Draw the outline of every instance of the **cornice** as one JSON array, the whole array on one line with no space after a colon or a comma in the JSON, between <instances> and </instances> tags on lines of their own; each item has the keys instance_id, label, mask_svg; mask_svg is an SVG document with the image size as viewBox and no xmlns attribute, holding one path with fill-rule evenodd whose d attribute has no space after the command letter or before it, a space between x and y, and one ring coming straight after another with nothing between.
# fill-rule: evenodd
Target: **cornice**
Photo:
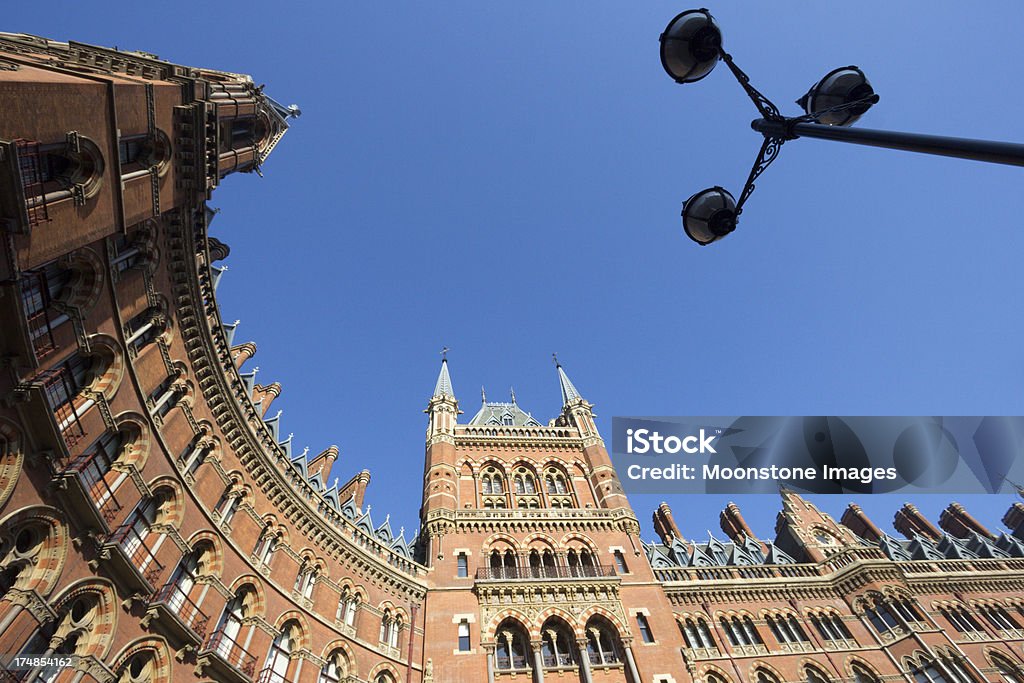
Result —
<instances>
[{"instance_id":1,"label":"cornice","mask_svg":"<svg viewBox=\"0 0 1024 683\"><path fill-rule=\"evenodd\" d=\"M204 219L200 218L195 226L179 220L167 227L167 239L172 256L168 261L174 286L173 298L179 310L179 328L200 390L231 449L270 502L295 528L337 561L360 571L379 586L405 593L413 600L423 599L427 583L410 575L393 564L406 565L415 573L425 573L427 568L402 556L364 534L341 515L295 470L260 418L244 390L244 386L231 358L229 346L223 332L208 272L206 248L196 249L196 237L205 238ZM207 301L206 311L198 311L194 302ZM372 547L381 557L367 553L365 546Z\"/></svg>"}]
</instances>

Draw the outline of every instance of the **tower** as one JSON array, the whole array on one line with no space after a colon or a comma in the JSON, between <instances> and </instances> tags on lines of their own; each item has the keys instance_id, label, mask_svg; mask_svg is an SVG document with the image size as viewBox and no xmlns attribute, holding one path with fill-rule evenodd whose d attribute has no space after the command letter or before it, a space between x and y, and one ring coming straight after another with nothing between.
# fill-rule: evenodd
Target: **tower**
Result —
<instances>
[{"instance_id":1,"label":"tower","mask_svg":"<svg viewBox=\"0 0 1024 683\"><path fill-rule=\"evenodd\" d=\"M519 404L513 391L508 402L489 401L484 393L478 412L462 424L446 358L426 410L428 421L421 520L432 588L428 602L424 638L426 659L445 664L445 680L492 680L516 671L538 681L568 673L588 682L599 668L602 680L639 682L678 666L676 654L683 643L669 605L642 553L639 525L618 480L594 418L593 407L577 389L562 366L555 362L562 403L561 413L545 425Z\"/></svg>"}]
</instances>

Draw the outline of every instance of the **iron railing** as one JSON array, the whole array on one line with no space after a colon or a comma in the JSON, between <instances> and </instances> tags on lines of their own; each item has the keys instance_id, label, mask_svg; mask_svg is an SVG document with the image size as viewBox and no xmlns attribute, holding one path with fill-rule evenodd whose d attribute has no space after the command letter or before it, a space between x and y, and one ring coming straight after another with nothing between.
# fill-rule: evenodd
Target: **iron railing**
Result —
<instances>
[{"instance_id":1,"label":"iron railing","mask_svg":"<svg viewBox=\"0 0 1024 683\"><path fill-rule=\"evenodd\" d=\"M549 668L574 666L576 663L572 653L558 653L557 655L553 653L549 653L547 654L543 654L542 658L544 667Z\"/></svg>"},{"instance_id":2,"label":"iron railing","mask_svg":"<svg viewBox=\"0 0 1024 683\"><path fill-rule=\"evenodd\" d=\"M514 580L547 579L598 578L608 578L616 576L615 570L611 567L600 565L582 565L578 566L526 566L492 567L477 568L476 580Z\"/></svg>"},{"instance_id":3,"label":"iron railing","mask_svg":"<svg viewBox=\"0 0 1024 683\"><path fill-rule=\"evenodd\" d=\"M19 172L21 177L21 183L26 201L27 216L30 228L40 224L51 220L48 214L48 210L41 166L43 162L39 142L22 139L15 140Z\"/></svg>"},{"instance_id":4,"label":"iron railing","mask_svg":"<svg viewBox=\"0 0 1024 683\"><path fill-rule=\"evenodd\" d=\"M242 647L230 636L221 629L217 629L211 636L206 649L214 653L225 662L239 671L247 677L252 678L255 672L256 658Z\"/></svg>"},{"instance_id":5,"label":"iron railing","mask_svg":"<svg viewBox=\"0 0 1024 683\"><path fill-rule=\"evenodd\" d=\"M152 596L149 602L150 605L161 604L165 606L172 612L197 636L201 639L205 637L209 619L207 615L191 600L176 581L165 584L157 593Z\"/></svg>"},{"instance_id":6,"label":"iron railing","mask_svg":"<svg viewBox=\"0 0 1024 683\"><path fill-rule=\"evenodd\" d=\"M23 308L34 353L38 362L54 351L57 347L53 332L54 327L51 316L52 308L52 301L50 295L50 284L44 271L40 270L24 271L20 285Z\"/></svg>"},{"instance_id":7,"label":"iron railing","mask_svg":"<svg viewBox=\"0 0 1024 683\"><path fill-rule=\"evenodd\" d=\"M66 365L42 374L40 378L43 382L43 389L48 403L53 411L64 440L69 449L79 442L86 434L75 406L75 400L79 391L76 383Z\"/></svg>"},{"instance_id":8,"label":"iron railing","mask_svg":"<svg viewBox=\"0 0 1024 683\"><path fill-rule=\"evenodd\" d=\"M135 527L134 520L130 519L111 534L107 542L119 545L130 561L142 574L145 579L151 586L155 586L163 570L163 565L157 560L153 551L149 546L147 542L152 535L149 531L148 525L144 525L145 536Z\"/></svg>"},{"instance_id":9,"label":"iron railing","mask_svg":"<svg viewBox=\"0 0 1024 683\"><path fill-rule=\"evenodd\" d=\"M94 451L77 456L65 469L63 473L75 474L105 522L110 525L122 508L107 480L104 468L96 465L97 460L101 455L101 451Z\"/></svg>"},{"instance_id":10,"label":"iron railing","mask_svg":"<svg viewBox=\"0 0 1024 683\"><path fill-rule=\"evenodd\" d=\"M272 667L268 666L261 671L257 680L257 683L293 683L290 679L279 673L273 671Z\"/></svg>"}]
</instances>

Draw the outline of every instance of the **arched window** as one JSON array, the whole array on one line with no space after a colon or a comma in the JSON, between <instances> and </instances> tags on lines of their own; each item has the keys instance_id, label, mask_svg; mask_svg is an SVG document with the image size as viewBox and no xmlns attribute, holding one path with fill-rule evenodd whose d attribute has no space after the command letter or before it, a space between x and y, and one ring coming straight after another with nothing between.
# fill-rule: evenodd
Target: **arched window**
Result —
<instances>
[{"instance_id":1,"label":"arched window","mask_svg":"<svg viewBox=\"0 0 1024 683\"><path fill-rule=\"evenodd\" d=\"M998 630L1016 630L1021 629L1019 625L1007 612L1002 606L985 604L987 605L980 605L978 608L986 619Z\"/></svg>"},{"instance_id":2,"label":"arched window","mask_svg":"<svg viewBox=\"0 0 1024 683\"><path fill-rule=\"evenodd\" d=\"M173 502L173 494L167 487L156 490L153 495L140 501L125 523L111 537L119 546L135 567L144 575L152 586L162 572L162 568L156 560L156 554L167 536L162 532L154 530L153 526L159 521L164 521Z\"/></svg>"},{"instance_id":3,"label":"arched window","mask_svg":"<svg viewBox=\"0 0 1024 683\"><path fill-rule=\"evenodd\" d=\"M1019 665L1014 665L1009 659L997 654L993 654L991 658L992 662L1002 678L1007 683L1024 683L1024 673Z\"/></svg>"},{"instance_id":4,"label":"arched window","mask_svg":"<svg viewBox=\"0 0 1024 683\"><path fill-rule=\"evenodd\" d=\"M917 683L954 683L947 678L935 662L926 658L922 658L920 662L911 665L910 671Z\"/></svg>"},{"instance_id":5,"label":"arched window","mask_svg":"<svg viewBox=\"0 0 1024 683\"><path fill-rule=\"evenodd\" d=\"M258 562L268 567L279 542L280 533L270 527L265 527L258 540L254 550L254 554Z\"/></svg>"},{"instance_id":6,"label":"arched window","mask_svg":"<svg viewBox=\"0 0 1024 683\"><path fill-rule=\"evenodd\" d=\"M97 593L86 592L63 606L58 613L57 618L38 629L19 654L39 657L39 653L48 652L55 658L84 654L85 648L100 622L101 603ZM43 665L35 682L52 683L65 671L66 667L51 664ZM57 639L60 643L55 649L51 647L52 639Z\"/></svg>"},{"instance_id":7,"label":"arched window","mask_svg":"<svg viewBox=\"0 0 1024 683\"><path fill-rule=\"evenodd\" d=\"M249 584L245 584L238 589L233 597L225 606L215 632L210 642L210 648L227 661L244 663L248 667L255 668L255 659L238 643L243 642L242 625L244 620L252 614L257 594L254 587Z\"/></svg>"},{"instance_id":8,"label":"arched window","mask_svg":"<svg viewBox=\"0 0 1024 683\"><path fill-rule=\"evenodd\" d=\"M505 488L503 478L500 472L495 466L489 465L483 469L481 476L481 494L483 497L482 506L489 509L505 507L505 497L504 499Z\"/></svg>"},{"instance_id":9,"label":"arched window","mask_svg":"<svg viewBox=\"0 0 1024 683\"><path fill-rule=\"evenodd\" d=\"M971 614L961 606L941 607L942 614L958 632L978 632L983 631L981 627Z\"/></svg>"},{"instance_id":10,"label":"arched window","mask_svg":"<svg viewBox=\"0 0 1024 683\"><path fill-rule=\"evenodd\" d=\"M872 672L864 666L856 662L852 667L854 683L879 683L878 677Z\"/></svg>"},{"instance_id":11,"label":"arched window","mask_svg":"<svg viewBox=\"0 0 1024 683\"><path fill-rule=\"evenodd\" d=\"M173 376L167 376L150 394L148 400L151 406L151 413L158 418L162 418L168 414L172 408L176 406L184 393L183 389L177 383L177 377Z\"/></svg>"},{"instance_id":12,"label":"arched window","mask_svg":"<svg viewBox=\"0 0 1024 683\"><path fill-rule=\"evenodd\" d=\"M359 597L358 593L346 586L342 591L339 601L336 618L347 626L353 627L359 602Z\"/></svg>"},{"instance_id":13,"label":"arched window","mask_svg":"<svg viewBox=\"0 0 1024 683\"><path fill-rule=\"evenodd\" d=\"M591 663L596 665L620 663L621 659L618 637L611 625L599 618L593 618L587 625L586 629L587 639L587 651Z\"/></svg>"},{"instance_id":14,"label":"arched window","mask_svg":"<svg viewBox=\"0 0 1024 683\"><path fill-rule=\"evenodd\" d=\"M891 604L895 611L907 622L922 622L923 618L918 610L909 599L894 599Z\"/></svg>"},{"instance_id":15,"label":"arched window","mask_svg":"<svg viewBox=\"0 0 1024 683\"><path fill-rule=\"evenodd\" d=\"M215 512L219 515L222 525L229 525L238 509L242 495L240 491L235 483L231 483L227 487L215 507Z\"/></svg>"},{"instance_id":16,"label":"arched window","mask_svg":"<svg viewBox=\"0 0 1024 683\"><path fill-rule=\"evenodd\" d=\"M555 619L549 619L541 629L542 639L541 650L543 665L546 669L566 667L574 667L576 663L575 650L575 638L570 628L562 621Z\"/></svg>"},{"instance_id":17,"label":"arched window","mask_svg":"<svg viewBox=\"0 0 1024 683\"><path fill-rule=\"evenodd\" d=\"M689 617L682 621L676 621L679 629L683 636L688 648L695 649L704 649L716 647L714 639L706 622L702 617L694 618Z\"/></svg>"},{"instance_id":18,"label":"arched window","mask_svg":"<svg viewBox=\"0 0 1024 683\"><path fill-rule=\"evenodd\" d=\"M764 669L758 669L756 675L756 683L779 683L779 680L771 673Z\"/></svg>"},{"instance_id":19,"label":"arched window","mask_svg":"<svg viewBox=\"0 0 1024 683\"><path fill-rule=\"evenodd\" d=\"M869 621L879 634L883 634L899 626L897 619L893 612L885 602L877 598L873 605L865 610L865 614Z\"/></svg>"},{"instance_id":20,"label":"arched window","mask_svg":"<svg viewBox=\"0 0 1024 683\"><path fill-rule=\"evenodd\" d=\"M339 683L347 674L347 660L343 650L339 649L334 649L326 658L325 663L321 670L318 683Z\"/></svg>"},{"instance_id":21,"label":"arched window","mask_svg":"<svg viewBox=\"0 0 1024 683\"><path fill-rule=\"evenodd\" d=\"M196 583L202 569L208 564L213 551L208 541L204 542L182 557L166 585L160 592L166 594L165 598L170 609L188 626L198 633L205 630L205 616L200 610L200 605L205 594L204 586Z\"/></svg>"},{"instance_id":22,"label":"arched window","mask_svg":"<svg viewBox=\"0 0 1024 683\"><path fill-rule=\"evenodd\" d=\"M158 309L150 307L132 317L125 325L125 344L132 354L136 354L146 346L155 341L163 329Z\"/></svg>"},{"instance_id":23,"label":"arched window","mask_svg":"<svg viewBox=\"0 0 1024 683\"><path fill-rule=\"evenodd\" d=\"M72 270L64 267L57 261L52 261L36 269L24 272L19 284L24 315L26 319L36 358L41 359L57 348L53 335L54 330L69 320L69 316L58 308L65 297L72 277Z\"/></svg>"},{"instance_id":24,"label":"arched window","mask_svg":"<svg viewBox=\"0 0 1024 683\"><path fill-rule=\"evenodd\" d=\"M513 620L505 620L496 631L495 665L498 670L505 671L524 671L533 669L529 654L529 639L525 630L522 626Z\"/></svg>"},{"instance_id":25,"label":"arched window","mask_svg":"<svg viewBox=\"0 0 1024 683\"><path fill-rule=\"evenodd\" d=\"M401 615L394 612L390 608L385 608L381 623L379 642L393 648L399 648L399 634L402 627L402 620Z\"/></svg>"},{"instance_id":26,"label":"arched window","mask_svg":"<svg viewBox=\"0 0 1024 683\"><path fill-rule=\"evenodd\" d=\"M304 563L297 575L293 589L295 593L308 600L312 598L313 589L318 578L319 569L317 566Z\"/></svg>"},{"instance_id":27,"label":"arched window","mask_svg":"<svg viewBox=\"0 0 1024 683\"><path fill-rule=\"evenodd\" d=\"M114 471L114 465L121 457L125 436L119 431L107 430L77 458L69 465L67 471L76 473L83 486L87 491L96 508L109 523L121 505L114 499L115 492L128 475L127 471Z\"/></svg>"},{"instance_id":28,"label":"arched window","mask_svg":"<svg viewBox=\"0 0 1024 683\"><path fill-rule=\"evenodd\" d=\"M820 614L813 614L810 618L816 629L825 640L832 641L853 639L851 635L839 614L826 613Z\"/></svg>"},{"instance_id":29,"label":"arched window","mask_svg":"<svg viewBox=\"0 0 1024 683\"><path fill-rule=\"evenodd\" d=\"M727 635L732 646L737 647L756 645L762 645L763 641L749 616L744 616L742 619L737 616L733 616L729 618L723 617L720 618L720 622L724 631Z\"/></svg>"},{"instance_id":30,"label":"arched window","mask_svg":"<svg viewBox=\"0 0 1024 683\"><path fill-rule=\"evenodd\" d=\"M815 667L807 666L805 669L805 679L807 683L829 683L829 678Z\"/></svg>"},{"instance_id":31,"label":"arched window","mask_svg":"<svg viewBox=\"0 0 1024 683\"><path fill-rule=\"evenodd\" d=\"M156 661L154 650L144 650L135 654L124 664L119 673L117 680L118 683L150 683L155 679Z\"/></svg>"},{"instance_id":32,"label":"arched window","mask_svg":"<svg viewBox=\"0 0 1024 683\"><path fill-rule=\"evenodd\" d=\"M794 616L790 615L770 615L766 620L771 630L780 644L807 642L808 638L800 625ZM817 681L811 681L811 683L820 683Z\"/></svg>"},{"instance_id":33,"label":"arched window","mask_svg":"<svg viewBox=\"0 0 1024 683\"><path fill-rule=\"evenodd\" d=\"M48 404L53 412L66 443L70 447L74 446L85 433L79 419L95 402L91 399L82 398L81 393L91 384L98 373L94 371L94 359L75 352L52 370L47 372L43 387Z\"/></svg>"},{"instance_id":34,"label":"arched window","mask_svg":"<svg viewBox=\"0 0 1024 683\"><path fill-rule=\"evenodd\" d=\"M292 620L284 624L281 631L272 642L260 680L270 683L282 683L288 680L289 668L291 661L291 656L299 631L299 625Z\"/></svg>"},{"instance_id":35,"label":"arched window","mask_svg":"<svg viewBox=\"0 0 1024 683\"><path fill-rule=\"evenodd\" d=\"M378 674L374 679L374 683L395 683L395 679L390 673L385 671Z\"/></svg>"}]
</instances>

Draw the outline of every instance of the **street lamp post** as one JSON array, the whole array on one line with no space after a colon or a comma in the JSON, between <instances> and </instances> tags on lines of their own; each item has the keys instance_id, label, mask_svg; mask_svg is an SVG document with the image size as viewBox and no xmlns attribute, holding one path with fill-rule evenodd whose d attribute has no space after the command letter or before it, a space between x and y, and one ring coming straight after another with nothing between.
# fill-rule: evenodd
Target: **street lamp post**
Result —
<instances>
[{"instance_id":1,"label":"street lamp post","mask_svg":"<svg viewBox=\"0 0 1024 683\"><path fill-rule=\"evenodd\" d=\"M691 239L702 245L712 244L734 230L745 203L755 188L755 181L777 157L784 143L802 136L995 163L1024 166L1024 145L1020 144L877 130L848 128L879 100L863 72L853 65L832 70L796 102L806 113L796 117L785 117L771 101L750 84L749 78L723 49L721 30L707 9L683 11L671 21L660 38L662 64L667 73L680 84L697 82L707 76L721 60L726 64L762 116L751 123L752 128L763 135L764 140L738 200L722 187L716 186L694 194L683 205L682 217L684 230Z\"/></svg>"}]
</instances>

